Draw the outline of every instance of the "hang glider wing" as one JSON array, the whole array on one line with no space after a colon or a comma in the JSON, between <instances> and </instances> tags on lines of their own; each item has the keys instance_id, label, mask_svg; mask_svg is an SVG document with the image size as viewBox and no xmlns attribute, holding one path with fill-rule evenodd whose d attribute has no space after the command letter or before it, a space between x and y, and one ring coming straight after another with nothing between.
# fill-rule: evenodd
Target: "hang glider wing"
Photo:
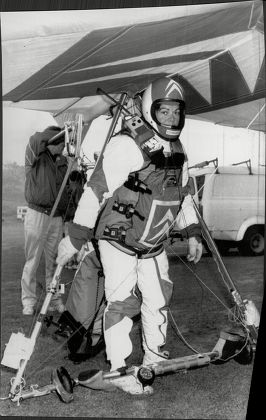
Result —
<instances>
[{"instance_id":1,"label":"hang glider wing","mask_svg":"<svg viewBox=\"0 0 266 420\"><path fill-rule=\"evenodd\" d=\"M244 127L265 132L265 53L263 15L263 1L252 1L153 8L48 12L2 13L3 101L14 106L57 113L67 109L69 113L82 112L87 119L92 119L106 111L110 105L106 99L96 94L98 86L110 94L118 94L123 91L135 93L144 89L149 82L161 76L167 76L179 80L185 88L187 100L187 113L189 117L235 127Z\"/></svg>"}]
</instances>

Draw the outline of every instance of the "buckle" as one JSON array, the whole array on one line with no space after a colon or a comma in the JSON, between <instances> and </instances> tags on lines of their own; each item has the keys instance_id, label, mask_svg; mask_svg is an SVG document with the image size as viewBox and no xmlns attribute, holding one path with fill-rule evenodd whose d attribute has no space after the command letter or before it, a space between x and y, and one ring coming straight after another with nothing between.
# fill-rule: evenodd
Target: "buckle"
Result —
<instances>
[{"instance_id":1,"label":"buckle","mask_svg":"<svg viewBox=\"0 0 266 420\"><path fill-rule=\"evenodd\" d=\"M121 214L123 214L125 215L127 219L133 216L133 215L135 211L134 206L131 204L118 203L117 201L116 201L113 206L112 209L116 211Z\"/></svg>"},{"instance_id":2,"label":"buckle","mask_svg":"<svg viewBox=\"0 0 266 420\"><path fill-rule=\"evenodd\" d=\"M135 192L138 192L152 194L152 191L148 188L146 184L138 178L138 174L134 174L136 175L130 175L129 174L128 179L124 184L125 187Z\"/></svg>"},{"instance_id":3,"label":"buckle","mask_svg":"<svg viewBox=\"0 0 266 420\"><path fill-rule=\"evenodd\" d=\"M116 228L112 228L106 227L104 230L103 234L108 237L114 240L119 240L117 241L125 242L126 232L123 227Z\"/></svg>"}]
</instances>

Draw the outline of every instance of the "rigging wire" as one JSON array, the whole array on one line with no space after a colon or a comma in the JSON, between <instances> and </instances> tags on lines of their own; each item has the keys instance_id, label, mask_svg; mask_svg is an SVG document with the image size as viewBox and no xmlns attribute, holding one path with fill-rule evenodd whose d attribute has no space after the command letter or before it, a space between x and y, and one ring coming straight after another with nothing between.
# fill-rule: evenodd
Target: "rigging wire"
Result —
<instances>
[{"instance_id":1,"label":"rigging wire","mask_svg":"<svg viewBox=\"0 0 266 420\"><path fill-rule=\"evenodd\" d=\"M235 312L228 306L222 301L216 293L212 291L212 289L207 286L207 285L193 269L177 254L177 256L182 262L186 267L205 288L216 298L227 311L232 315L235 320L236 317ZM244 328L245 326L245 325L241 319L240 316L238 319Z\"/></svg>"},{"instance_id":2,"label":"rigging wire","mask_svg":"<svg viewBox=\"0 0 266 420\"><path fill-rule=\"evenodd\" d=\"M70 156L68 163L67 169L57 195L47 222L47 226L44 234L44 228L43 230L41 240L41 245L43 245L48 231L48 228L51 222L63 192L66 187L69 175L72 169L75 162L77 162L80 151L80 147L82 135L82 115L79 115L77 123L78 125L76 131L76 136L75 153L74 157ZM23 378L22 375L25 371L27 367L27 361L25 358L22 362L20 369L24 369L20 375L20 386L23 387L22 382ZM34 331L34 329L37 324L37 316L39 316L36 311L33 317L30 330L31 328L32 334ZM44 250L40 246L37 254L41 257ZM14 381L18 381L18 375L20 371L19 369L15 378L14 376ZM66 128L65 135L65 146L67 141L66 133L69 134ZM40 295L42 296L43 291ZM34 347L36 343L35 341ZM13 382L12 387L14 383Z\"/></svg>"},{"instance_id":3,"label":"rigging wire","mask_svg":"<svg viewBox=\"0 0 266 420\"><path fill-rule=\"evenodd\" d=\"M198 274L193 270L178 256L186 267L190 270L200 283L198 284L201 284L207 288L209 292L213 294L221 303L227 310L230 310L219 298L203 281L203 280L199 278ZM191 346L187 342L176 325L178 331L180 336L182 337L182 341L187 344L189 348L193 351L197 353L197 351ZM151 248L148 253L152 252L153 248L157 245L163 235L164 234L162 234ZM116 292L127 279L127 276L117 287L112 293L112 294ZM185 224L186 222L183 209L182 210L181 208L182 216L184 218ZM175 219L170 225L167 230L171 229L172 225L175 223ZM60 346L59 350L56 350L52 355L56 354L61 348L64 344ZM52 356L48 356L43 363L44 363ZM170 314L173 319L173 315L171 311ZM235 317L235 315L232 311L232 316ZM74 335L78 330L74 330L76 331L72 334ZM94 315L92 311L91 316ZM139 264L140 266L141 264L141 260ZM214 172L212 175L214 175L215 171ZM202 189L204 186L203 184Z\"/></svg>"},{"instance_id":4,"label":"rigging wire","mask_svg":"<svg viewBox=\"0 0 266 420\"><path fill-rule=\"evenodd\" d=\"M220 302L226 309L230 311L233 317L234 320L239 315L237 315L221 301L219 297L202 281L194 270L193 270L178 256L185 265L193 274L201 284L207 288L209 292L213 294ZM48 361L51 357L57 353L64 347L65 343L65 342L58 348L41 363L40 367ZM147 255L151 252L161 239L164 234L164 232L158 239L148 252ZM112 293L112 294L116 292L127 279L127 276L117 287ZM193 347L188 344L183 336L183 340L188 346L192 351L198 353ZM180 211L186 226L185 214L184 216L184 209L183 211L182 207ZM173 221L168 227L168 233L170 229L171 229L175 222L175 220L173 220ZM175 321L174 321L176 328L179 333L180 337L182 335ZM206 184L206 182L205 182L199 190L198 193L203 189ZM34 373L41 371L43 369L37 370L35 368ZM210 175L212 176L215 174L216 170L215 168L215 171ZM170 314L173 319L173 315L171 311ZM73 335L78 331L76 329ZM245 328L245 325L243 321L242 323ZM211 176L208 181L207 182L210 182ZM141 260L139 264L140 266L141 264ZM80 261L80 265L81 263L83 261ZM219 269L220 275L221 273ZM131 273L127 274L130 275ZM223 281L225 282L224 278ZM81 327L79 328L82 328L82 324Z\"/></svg>"},{"instance_id":5,"label":"rigging wire","mask_svg":"<svg viewBox=\"0 0 266 420\"><path fill-rule=\"evenodd\" d=\"M179 258L188 270L194 275L201 285L205 287L221 304L231 315L234 321L240 323L246 330L246 327L244 323L241 319L238 314L237 314L230 308L212 291L192 268L174 251L173 247L170 247L175 255ZM49 360L56 354L63 349L65 345L69 338L71 338L75 333L81 329L84 324L84 322L67 340L57 347L53 353L48 355L42 362L39 366L39 368L33 370L28 372L28 376L31 374L35 373L35 374L42 371L42 366L45 366L48 360ZM195 353L198 354L202 353L189 344L181 332L175 320L172 312L169 307L169 313L174 324L177 332L179 336L185 345ZM112 292L114 293L123 283L127 279L124 279L117 288ZM94 312L91 312L90 316L94 316ZM242 346L245 347L245 345ZM81 264L82 260L80 263Z\"/></svg>"},{"instance_id":6,"label":"rigging wire","mask_svg":"<svg viewBox=\"0 0 266 420\"><path fill-rule=\"evenodd\" d=\"M148 253L152 252L153 248L158 244L164 234L160 235L156 242L151 248L147 254L150 254ZM113 290L112 294L114 294L122 285L127 279L127 276L117 287L117 288ZM168 230L169 231L175 222L175 220L169 225ZM192 272L196 277L196 273L195 273L189 268ZM183 215L184 218L183 210L181 208L181 211ZM140 266L141 264L141 260L139 264ZM129 276L131 273L128 274L128 275ZM203 189L203 186L202 187Z\"/></svg>"}]
</instances>

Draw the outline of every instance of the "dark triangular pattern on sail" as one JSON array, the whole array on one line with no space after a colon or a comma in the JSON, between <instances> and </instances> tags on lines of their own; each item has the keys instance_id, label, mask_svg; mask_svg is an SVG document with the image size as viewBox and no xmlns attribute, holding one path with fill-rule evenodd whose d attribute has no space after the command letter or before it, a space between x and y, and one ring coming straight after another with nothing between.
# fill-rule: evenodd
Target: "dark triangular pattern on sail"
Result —
<instances>
[{"instance_id":1,"label":"dark triangular pattern on sail","mask_svg":"<svg viewBox=\"0 0 266 420\"><path fill-rule=\"evenodd\" d=\"M265 88L266 90L265 81L265 56L262 64L261 67L256 83L254 91L254 93L259 93L263 92L264 96L266 96Z\"/></svg>"},{"instance_id":2,"label":"dark triangular pattern on sail","mask_svg":"<svg viewBox=\"0 0 266 420\"><path fill-rule=\"evenodd\" d=\"M91 32L83 37L82 40L77 43L55 59L49 63L36 73L24 82L10 92L5 95L3 99L8 101L12 101L16 102L22 100L28 100L32 99L31 92L33 92L34 99L47 99L56 97L48 94L42 88L49 84L49 81L55 79L70 68L72 69L75 64L85 56L91 55L98 53L98 49L103 46L106 39L110 39L119 35L119 30L123 31L125 27L120 27L118 28L108 28ZM65 89L66 94L61 97L69 97L67 89ZM74 94L74 97L79 95Z\"/></svg>"},{"instance_id":3,"label":"dark triangular pattern on sail","mask_svg":"<svg viewBox=\"0 0 266 420\"><path fill-rule=\"evenodd\" d=\"M211 60L210 65L211 97L212 95L212 105L216 107L222 107L229 103L237 98L241 101L248 98L251 94L250 90L246 81L242 73L233 57L229 51L228 51Z\"/></svg>"},{"instance_id":4,"label":"dark triangular pattern on sail","mask_svg":"<svg viewBox=\"0 0 266 420\"><path fill-rule=\"evenodd\" d=\"M183 86L184 90L186 93L186 113L192 115L198 113L198 109L205 109L205 113L207 111L210 106L209 102L187 81L188 80L181 76L173 76L172 78L177 81Z\"/></svg>"},{"instance_id":5,"label":"dark triangular pattern on sail","mask_svg":"<svg viewBox=\"0 0 266 420\"><path fill-rule=\"evenodd\" d=\"M55 87L59 84L70 84L75 82L77 87L79 86L78 82L82 82L80 84L81 88L84 80L91 80L97 77L111 78L113 76L128 72L146 70L150 68L158 68L158 72L160 71L160 67L163 66L185 62L193 62L197 60L206 60L213 55L219 52L218 50L210 50L208 51L202 51L194 53L183 54L166 57L139 60L131 62L115 64L102 67L96 67L77 70L71 70L63 74L57 79L52 80L48 85L50 87Z\"/></svg>"},{"instance_id":6,"label":"dark triangular pattern on sail","mask_svg":"<svg viewBox=\"0 0 266 420\"><path fill-rule=\"evenodd\" d=\"M72 87L66 86L63 90L59 88L59 93L55 90L47 92L47 87L57 79L57 85L61 84L61 75L71 70L75 81L75 71L83 68L108 64L116 61L130 59L144 55L162 51L176 47L227 35L231 33L236 33L246 30L246 21L250 12L250 4L245 7L241 6L241 15L239 19L235 19L239 12L239 6L232 7L229 16L226 8L214 13L207 13L136 25L113 28L106 28L93 31L88 34L66 51L12 91L5 95L4 100L16 101L38 99L49 99L64 98L72 96L77 97L86 96L79 89L79 85L74 93ZM86 95L95 95L95 89L87 91ZM119 89L119 76L115 89ZM97 68L93 77L97 77ZM86 85L87 79L82 87ZM223 25L218 24L223 21Z\"/></svg>"}]
</instances>

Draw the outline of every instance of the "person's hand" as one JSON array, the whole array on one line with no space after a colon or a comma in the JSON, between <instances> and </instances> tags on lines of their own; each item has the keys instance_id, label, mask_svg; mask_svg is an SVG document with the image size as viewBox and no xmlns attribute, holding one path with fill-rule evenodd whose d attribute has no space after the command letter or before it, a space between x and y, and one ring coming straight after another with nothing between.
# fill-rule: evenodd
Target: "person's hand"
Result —
<instances>
[{"instance_id":1,"label":"person's hand","mask_svg":"<svg viewBox=\"0 0 266 420\"><path fill-rule=\"evenodd\" d=\"M77 254L76 259L78 263L83 259L85 252L85 245L82 245L82 247L78 253Z\"/></svg>"},{"instance_id":2,"label":"person's hand","mask_svg":"<svg viewBox=\"0 0 266 420\"><path fill-rule=\"evenodd\" d=\"M92 252L94 252L94 248L91 242L89 241L85 244L84 244L78 253L76 258L77 260L77 262L79 262L84 259L85 255L87 255L91 253Z\"/></svg>"},{"instance_id":3,"label":"person's hand","mask_svg":"<svg viewBox=\"0 0 266 420\"><path fill-rule=\"evenodd\" d=\"M72 244L70 240L69 236L67 236L61 240L58 246L58 253L56 261L56 263L62 266L64 266L73 256L73 255L77 253L78 251Z\"/></svg>"},{"instance_id":4,"label":"person's hand","mask_svg":"<svg viewBox=\"0 0 266 420\"><path fill-rule=\"evenodd\" d=\"M189 262L193 262L192 261L196 264L200 259L202 255L203 250L203 246L201 242L196 239L195 237L192 237L188 239L188 252L187 259Z\"/></svg>"}]
</instances>

